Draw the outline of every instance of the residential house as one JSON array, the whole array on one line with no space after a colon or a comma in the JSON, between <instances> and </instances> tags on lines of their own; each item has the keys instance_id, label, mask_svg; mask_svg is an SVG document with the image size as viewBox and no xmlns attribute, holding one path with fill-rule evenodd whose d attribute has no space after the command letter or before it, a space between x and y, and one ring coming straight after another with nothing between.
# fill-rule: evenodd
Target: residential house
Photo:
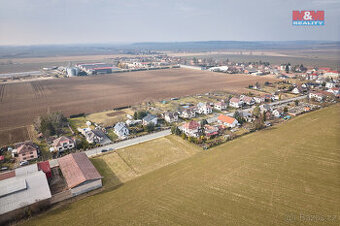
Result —
<instances>
[{"instance_id":1,"label":"residential house","mask_svg":"<svg viewBox=\"0 0 340 226\"><path fill-rule=\"evenodd\" d=\"M336 96L339 96L340 94L340 88L339 88L333 87L335 88L331 88L326 91L330 93L331 93Z\"/></svg>"},{"instance_id":2,"label":"residential house","mask_svg":"<svg viewBox=\"0 0 340 226\"><path fill-rule=\"evenodd\" d=\"M183 119L188 119L196 117L196 111L194 107L190 107L192 108L187 108L183 110L180 114L180 117L185 118Z\"/></svg>"},{"instance_id":3,"label":"residential house","mask_svg":"<svg viewBox=\"0 0 340 226\"><path fill-rule=\"evenodd\" d=\"M178 120L178 113L176 112L165 112L164 115L164 120L169 123L177 122Z\"/></svg>"},{"instance_id":4,"label":"residential house","mask_svg":"<svg viewBox=\"0 0 340 226\"><path fill-rule=\"evenodd\" d=\"M256 119L255 118L249 111L240 111L239 114L240 112L240 116L244 118L247 122L252 122Z\"/></svg>"},{"instance_id":5,"label":"residential house","mask_svg":"<svg viewBox=\"0 0 340 226\"><path fill-rule=\"evenodd\" d=\"M71 149L75 148L76 144L75 140L72 138L64 136L58 138L54 140L53 141L52 146L54 151L62 152L67 150L71 150Z\"/></svg>"},{"instance_id":6,"label":"residential house","mask_svg":"<svg viewBox=\"0 0 340 226\"><path fill-rule=\"evenodd\" d=\"M142 119L142 124L145 125L149 125L151 123L155 125L157 125L157 116L150 114L149 114Z\"/></svg>"},{"instance_id":7,"label":"residential house","mask_svg":"<svg viewBox=\"0 0 340 226\"><path fill-rule=\"evenodd\" d=\"M300 88L298 87L297 87L293 88L293 90L291 92L291 93L296 94L300 94L304 91Z\"/></svg>"},{"instance_id":8,"label":"residential house","mask_svg":"<svg viewBox=\"0 0 340 226\"><path fill-rule=\"evenodd\" d=\"M260 109L261 113L269 111L272 111L272 107L270 105L266 104L262 104L261 106L260 104Z\"/></svg>"},{"instance_id":9,"label":"residential house","mask_svg":"<svg viewBox=\"0 0 340 226\"><path fill-rule=\"evenodd\" d=\"M309 93L308 97L311 99L315 99L315 100L320 102L321 101L324 99L325 99L325 95L321 94L323 93L317 92L312 91L312 92Z\"/></svg>"},{"instance_id":10,"label":"residential house","mask_svg":"<svg viewBox=\"0 0 340 226\"><path fill-rule=\"evenodd\" d=\"M215 135L217 135L219 130L219 128L215 126L212 126L207 124L205 125L204 126L204 134L208 137Z\"/></svg>"},{"instance_id":11,"label":"residential house","mask_svg":"<svg viewBox=\"0 0 340 226\"><path fill-rule=\"evenodd\" d=\"M78 131L82 133L86 139L88 143L99 143L102 139L103 141L103 137L95 135L97 134L95 133L89 128L82 128L84 129L78 128Z\"/></svg>"},{"instance_id":12,"label":"residential house","mask_svg":"<svg viewBox=\"0 0 340 226\"><path fill-rule=\"evenodd\" d=\"M257 103L261 103L265 102L265 98L263 96L259 96L257 97L253 97L253 98L256 104Z\"/></svg>"},{"instance_id":13,"label":"residential house","mask_svg":"<svg viewBox=\"0 0 340 226\"><path fill-rule=\"evenodd\" d=\"M201 114L205 114L205 115L213 113L212 112L212 107L207 103L203 103L201 102L197 104L197 113Z\"/></svg>"},{"instance_id":14,"label":"residential house","mask_svg":"<svg viewBox=\"0 0 340 226\"><path fill-rule=\"evenodd\" d=\"M272 94L266 94L263 96L265 100L265 102L269 102L273 100L274 100L274 98Z\"/></svg>"},{"instance_id":15,"label":"residential house","mask_svg":"<svg viewBox=\"0 0 340 226\"><path fill-rule=\"evenodd\" d=\"M99 140L95 142L98 143L102 145L108 144L112 142L111 141L104 132L100 129L96 129L92 130L92 132L95 136L97 140L98 139Z\"/></svg>"},{"instance_id":16,"label":"residential house","mask_svg":"<svg viewBox=\"0 0 340 226\"><path fill-rule=\"evenodd\" d=\"M199 135L201 131L201 126L199 122L195 121L192 121L185 123L181 126L178 128L183 132L188 136L191 137L199 137Z\"/></svg>"},{"instance_id":17,"label":"residential house","mask_svg":"<svg viewBox=\"0 0 340 226\"><path fill-rule=\"evenodd\" d=\"M239 98L234 97L232 98L231 98L229 102L229 106L233 107L234 108L239 108L243 105L243 101Z\"/></svg>"},{"instance_id":18,"label":"residential house","mask_svg":"<svg viewBox=\"0 0 340 226\"><path fill-rule=\"evenodd\" d=\"M114 131L115 133L118 137L123 139L127 137L128 135L129 137L129 130L124 122L118 122L114 127Z\"/></svg>"},{"instance_id":19,"label":"residential house","mask_svg":"<svg viewBox=\"0 0 340 226\"><path fill-rule=\"evenodd\" d=\"M214 108L218 110L222 111L226 109L227 109L227 104L226 103L221 101L222 102L218 102L214 104Z\"/></svg>"},{"instance_id":20,"label":"residential house","mask_svg":"<svg viewBox=\"0 0 340 226\"><path fill-rule=\"evenodd\" d=\"M283 116L283 112L284 114L283 110L279 109L276 109L272 111L272 115L276 118L281 118L279 117Z\"/></svg>"},{"instance_id":21,"label":"residential house","mask_svg":"<svg viewBox=\"0 0 340 226\"><path fill-rule=\"evenodd\" d=\"M325 87L331 89L329 88L333 88L337 85L333 82L326 82Z\"/></svg>"},{"instance_id":22,"label":"residential house","mask_svg":"<svg viewBox=\"0 0 340 226\"><path fill-rule=\"evenodd\" d=\"M232 128L238 125L238 121L235 118L225 115L222 114L218 116L218 121L222 124L228 127Z\"/></svg>"},{"instance_id":23,"label":"residential house","mask_svg":"<svg viewBox=\"0 0 340 226\"><path fill-rule=\"evenodd\" d=\"M244 103L250 106L251 105L255 104L255 100L251 97L247 96L243 96L241 99L243 102Z\"/></svg>"},{"instance_id":24,"label":"residential house","mask_svg":"<svg viewBox=\"0 0 340 226\"><path fill-rule=\"evenodd\" d=\"M36 145L30 141L22 143L16 145L16 148L12 150L12 156L16 158L19 161L26 161L38 158L39 153L39 149L37 145Z\"/></svg>"}]
</instances>

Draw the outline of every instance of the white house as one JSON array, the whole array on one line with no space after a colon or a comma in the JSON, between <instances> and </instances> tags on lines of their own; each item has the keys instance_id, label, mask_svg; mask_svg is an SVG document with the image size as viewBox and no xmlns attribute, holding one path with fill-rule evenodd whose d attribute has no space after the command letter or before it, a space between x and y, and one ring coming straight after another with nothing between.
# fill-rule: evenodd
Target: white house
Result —
<instances>
[{"instance_id":1,"label":"white house","mask_svg":"<svg viewBox=\"0 0 340 226\"><path fill-rule=\"evenodd\" d=\"M78 128L78 131L82 133L86 139L88 143L99 143L105 138L101 136L100 136L93 131L89 128L82 128L84 129Z\"/></svg>"},{"instance_id":2,"label":"white house","mask_svg":"<svg viewBox=\"0 0 340 226\"><path fill-rule=\"evenodd\" d=\"M214 108L221 111L227 109L227 104L223 102L218 102L214 104Z\"/></svg>"},{"instance_id":3,"label":"white house","mask_svg":"<svg viewBox=\"0 0 340 226\"><path fill-rule=\"evenodd\" d=\"M196 113L195 108L188 108L186 109L185 109L181 112L180 117L187 119L193 118L196 117Z\"/></svg>"},{"instance_id":4,"label":"white house","mask_svg":"<svg viewBox=\"0 0 340 226\"><path fill-rule=\"evenodd\" d=\"M233 107L234 108L239 108L243 105L243 101L241 99L234 97L232 98L231 98L229 102L229 106Z\"/></svg>"},{"instance_id":5,"label":"white house","mask_svg":"<svg viewBox=\"0 0 340 226\"><path fill-rule=\"evenodd\" d=\"M115 124L114 130L115 134L120 138L127 138L125 137L129 136L129 130L124 122L119 122Z\"/></svg>"},{"instance_id":6,"label":"white house","mask_svg":"<svg viewBox=\"0 0 340 226\"><path fill-rule=\"evenodd\" d=\"M192 121L185 123L181 126L178 128L183 132L188 136L193 137L197 137L199 136L200 128L201 130L201 125L196 121Z\"/></svg>"},{"instance_id":7,"label":"white house","mask_svg":"<svg viewBox=\"0 0 340 226\"><path fill-rule=\"evenodd\" d=\"M164 114L164 118L166 122L170 123L177 122L178 120L178 115L175 111L175 113L171 112L165 112Z\"/></svg>"},{"instance_id":8,"label":"white house","mask_svg":"<svg viewBox=\"0 0 340 226\"><path fill-rule=\"evenodd\" d=\"M335 83L333 82L326 82L325 87L331 89L329 88L334 88L335 87Z\"/></svg>"},{"instance_id":9,"label":"white house","mask_svg":"<svg viewBox=\"0 0 340 226\"><path fill-rule=\"evenodd\" d=\"M143 125L147 125L151 123L154 123L152 124L157 125L157 116L150 114L149 114L143 118L142 121Z\"/></svg>"},{"instance_id":10,"label":"white house","mask_svg":"<svg viewBox=\"0 0 340 226\"><path fill-rule=\"evenodd\" d=\"M213 113L212 112L212 107L207 103L203 103L201 102L197 104L197 113L201 114L205 114L205 115Z\"/></svg>"},{"instance_id":11,"label":"white house","mask_svg":"<svg viewBox=\"0 0 340 226\"><path fill-rule=\"evenodd\" d=\"M253 98L256 104L257 103L261 103L265 102L265 98L262 96L258 96L260 97L253 97Z\"/></svg>"},{"instance_id":12,"label":"white house","mask_svg":"<svg viewBox=\"0 0 340 226\"><path fill-rule=\"evenodd\" d=\"M336 96L339 96L340 94L340 88L339 88L333 87L335 88L331 88L326 91L333 94Z\"/></svg>"},{"instance_id":13,"label":"white house","mask_svg":"<svg viewBox=\"0 0 340 226\"><path fill-rule=\"evenodd\" d=\"M310 92L309 94L309 98L312 99L314 99L320 102L321 101L324 99L324 95L322 93L314 92Z\"/></svg>"},{"instance_id":14,"label":"white house","mask_svg":"<svg viewBox=\"0 0 340 226\"><path fill-rule=\"evenodd\" d=\"M54 140L53 141L52 146L55 152L56 151L61 152L75 148L75 146L76 144L74 139L67 137L63 136L58 138Z\"/></svg>"},{"instance_id":15,"label":"white house","mask_svg":"<svg viewBox=\"0 0 340 226\"><path fill-rule=\"evenodd\" d=\"M247 96L243 96L241 99L243 102L244 103L248 105L252 105L255 104L255 100L251 97Z\"/></svg>"},{"instance_id":16,"label":"white house","mask_svg":"<svg viewBox=\"0 0 340 226\"><path fill-rule=\"evenodd\" d=\"M272 115L276 118L280 118L283 114L283 111L279 109L276 109L272 111Z\"/></svg>"},{"instance_id":17,"label":"white house","mask_svg":"<svg viewBox=\"0 0 340 226\"><path fill-rule=\"evenodd\" d=\"M218 121L222 124L228 127L232 128L237 126L238 125L238 121L235 118L225 115L222 114L218 116Z\"/></svg>"}]
</instances>

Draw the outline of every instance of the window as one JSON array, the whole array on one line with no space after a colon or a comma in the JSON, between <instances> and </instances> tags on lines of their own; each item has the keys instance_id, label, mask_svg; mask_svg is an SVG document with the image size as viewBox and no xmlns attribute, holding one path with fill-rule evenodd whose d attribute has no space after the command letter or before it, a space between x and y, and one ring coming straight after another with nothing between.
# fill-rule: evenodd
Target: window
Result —
<instances>
[{"instance_id":1,"label":"window","mask_svg":"<svg viewBox=\"0 0 340 226\"><path fill-rule=\"evenodd\" d=\"M33 153L33 151L29 153L32 155Z\"/></svg>"},{"instance_id":2,"label":"window","mask_svg":"<svg viewBox=\"0 0 340 226\"><path fill-rule=\"evenodd\" d=\"M30 158L34 158L33 154L32 156L31 154Z\"/></svg>"},{"instance_id":3,"label":"window","mask_svg":"<svg viewBox=\"0 0 340 226\"><path fill-rule=\"evenodd\" d=\"M26 157L24 157L23 160L26 160Z\"/></svg>"}]
</instances>

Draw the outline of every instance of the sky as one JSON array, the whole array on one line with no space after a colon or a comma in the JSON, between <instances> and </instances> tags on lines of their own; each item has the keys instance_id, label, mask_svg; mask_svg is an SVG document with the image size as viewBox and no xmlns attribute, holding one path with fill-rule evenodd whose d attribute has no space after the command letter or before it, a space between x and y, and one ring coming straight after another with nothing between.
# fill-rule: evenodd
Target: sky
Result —
<instances>
[{"instance_id":1,"label":"sky","mask_svg":"<svg viewBox=\"0 0 340 226\"><path fill-rule=\"evenodd\" d=\"M144 42L168 42L191 41L228 40L241 41L279 41L302 40L329 40L340 41L340 0L209 0L91 0L0 0L0 45L28 45L51 44L121 43ZM325 10L325 26L292 26L292 10Z\"/></svg>"}]
</instances>

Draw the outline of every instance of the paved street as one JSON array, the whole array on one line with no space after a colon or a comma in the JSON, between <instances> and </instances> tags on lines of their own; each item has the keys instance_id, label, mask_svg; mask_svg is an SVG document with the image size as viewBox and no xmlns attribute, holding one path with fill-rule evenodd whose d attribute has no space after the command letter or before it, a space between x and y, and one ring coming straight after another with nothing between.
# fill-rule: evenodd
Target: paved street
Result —
<instances>
[{"instance_id":1,"label":"paved street","mask_svg":"<svg viewBox=\"0 0 340 226\"><path fill-rule=\"evenodd\" d=\"M123 148L137 144L149 141L155 139L170 135L171 134L171 130L170 129L159 132L157 132L143 136L127 140L122 141L117 143L111 144L97 148L85 151L85 152L89 158L90 157L95 155L101 153L102 150L105 149L109 151L109 149L112 149L112 151L118 149Z\"/></svg>"},{"instance_id":2,"label":"paved street","mask_svg":"<svg viewBox=\"0 0 340 226\"><path fill-rule=\"evenodd\" d=\"M303 95L305 96L301 96L297 97L284 100L274 102L267 104L271 106L278 105L290 102L297 100L299 100L307 98L307 95Z\"/></svg>"}]
</instances>

